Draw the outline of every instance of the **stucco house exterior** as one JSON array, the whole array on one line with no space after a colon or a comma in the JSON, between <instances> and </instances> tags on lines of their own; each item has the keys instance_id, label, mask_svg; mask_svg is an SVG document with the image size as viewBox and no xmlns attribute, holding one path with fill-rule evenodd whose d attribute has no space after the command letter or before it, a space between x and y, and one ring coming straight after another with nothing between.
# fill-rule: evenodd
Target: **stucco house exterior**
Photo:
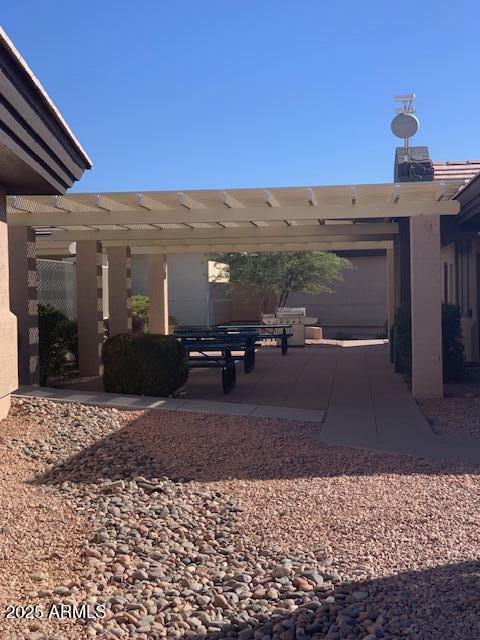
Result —
<instances>
[{"instance_id":1,"label":"stucco house exterior","mask_svg":"<svg viewBox=\"0 0 480 640\"><path fill-rule=\"evenodd\" d=\"M35 379L38 366L38 332L36 328L36 298L35 233L30 226L9 225L7 234L7 196L23 196L34 194L60 196L80 178L85 170L91 168L91 162L58 110L4 31L0 27L0 418L5 416L10 405L10 393L18 387L17 367L18 343L30 346L20 351L19 370Z\"/></svg>"},{"instance_id":2,"label":"stucco house exterior","mask_svg":"<svg viewBox=\"0 0 480 640\"><path fill-rule=\"evenodd\" d=\"M458 216L444 220L442 226L442 247L441 251L442 269L442 291L443 301L457 304L461 311L466 360L474 362L480 361L480 200L480 162L468 164L475 174L472 178L467 178L464 186L459 189L457 196L460 206L460 212ZM459 167L463 163L451 163L450 176L444 178L454 180Z\"/></svg>"}]
</instances>

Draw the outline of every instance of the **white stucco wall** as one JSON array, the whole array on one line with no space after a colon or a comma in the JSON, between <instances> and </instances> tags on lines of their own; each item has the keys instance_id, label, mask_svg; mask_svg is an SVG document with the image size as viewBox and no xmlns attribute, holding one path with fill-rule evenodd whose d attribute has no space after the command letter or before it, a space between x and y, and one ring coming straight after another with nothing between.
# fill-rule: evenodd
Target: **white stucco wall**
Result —
<instances>
[{"instance_id":1,"label":"white stucco wall","mask_svg":"<svg viewBox=\"0 0 480 640\"><path fill-rule=\"evenodd\" d=\"M207 261L202 254L169 254L168 259L169 314L176 318L179 325L193 325L204 326L208 324L209 303L208 280L208 270ZM148 279L147 256L141 255L132 255L132 295L148 295Z\"/></svg>"}]
</instances>

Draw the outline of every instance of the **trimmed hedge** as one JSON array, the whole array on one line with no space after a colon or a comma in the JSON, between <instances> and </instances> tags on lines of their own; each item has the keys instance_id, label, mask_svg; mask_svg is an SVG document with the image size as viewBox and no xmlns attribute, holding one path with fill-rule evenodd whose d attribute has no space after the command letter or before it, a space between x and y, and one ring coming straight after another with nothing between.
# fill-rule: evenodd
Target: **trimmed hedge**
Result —
<instances>
[{"instance_id":1,"label":"trimmed hedge","mask_svg":"<svg viewBox=\"0 0 480 640\"><path fill-rule=\"evenodd\" d=\"M464 374L464 352L460 310L456 305L448 304L442 304L442 337L443 369L444 381L461 379ZM394 347L396 370L403 373L411 374L412 361L411 330L411 314L410 305L402 305L396 311L393 331Z\"/></svg>"},{"instance_id":2,"label":"trimmed hedge","mask_svg":"<svg viewBox=\"0 0 480 640\"><path fill-rule=\"evenodd\" d=\"M103 345L102 357L104 366L104 374L103 379L105 391L116 393L168 397L176 394L186 382L188 375L188 360L186 352L182 344L174 336L137 333L138 334L122 334L111 337Z\"/></svg>"}]
</instances>

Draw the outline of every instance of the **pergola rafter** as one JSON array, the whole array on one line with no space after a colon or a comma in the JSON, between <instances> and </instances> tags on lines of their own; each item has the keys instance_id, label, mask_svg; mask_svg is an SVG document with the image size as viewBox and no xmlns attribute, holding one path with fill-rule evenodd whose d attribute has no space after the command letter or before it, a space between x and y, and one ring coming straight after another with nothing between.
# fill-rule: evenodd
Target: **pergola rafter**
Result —
<instances>
[{"instance_id":1,"label":"pergola rafter","mask_svg":"<svg viewBox=\"0 0 480 640\"><path fill-rule=\"evenodd\" d=\"M99 285L99 268L104 251L115 266L107 272L113 308L121 308L123 320L122 331L128 331L126 321L131 281L130 254L146 254L150 303L150 324L159 333L168 332L168 254L220 254L225 252L330 250L360 251L381 250L387 252L388 326L392 326L396 306L400 301L400 283L405 277L405 255L409 255L412 318L412 386L416 397L441 397L442 382L441 347L440 216L458 214L460 205L454 198L460 184L452 181L439 183L433 182L415 183L252 189L75 194L53 198L49 196L17 196L8 199L7 217L9 225L16 225L22 236L34 237L38 256L76 254L78 326L83 330L83 347L79 350L83 375L98 375L103 331L99 332L98 310L101 306L102 289ZM409 254L405 251L405 225L408 229ZM398 221L407 217L408 226Z\"/></svg>"},{"instance_id":2,"label":"pergola rafter","mask_svg":"<svg viewBox=\"0 0 480 640\"><path fill-rule=\"evenodd\" d=\"M419 215L452 215L458 213L459 205L452 197L457 190L458 184L417 183L387 184L306 188L240 189L213 191L86 194L72 194L53 201L49 196L29 197L17 196L8 200L8 221L12 224L35 226L50 226L57 229L81 230L91 228L134 229L139 225L162 227L172 225L186 229L211 228L211 234L219 234L226 228L247 227L251 235L258 233L258 229L281 225L287 238L301 224L321 224L327 220L335 221L413 217Z\"/></svg>"}]
</instances>

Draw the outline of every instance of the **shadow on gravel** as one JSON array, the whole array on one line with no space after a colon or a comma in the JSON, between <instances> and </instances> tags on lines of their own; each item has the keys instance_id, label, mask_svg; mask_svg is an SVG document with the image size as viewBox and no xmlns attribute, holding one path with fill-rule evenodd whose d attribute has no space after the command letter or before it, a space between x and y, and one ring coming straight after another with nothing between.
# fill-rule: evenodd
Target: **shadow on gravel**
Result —
<instances>
[{"instance_id":1,"label":"shadow on gravel","mask_svg":"<svg viewBox=\"0 0 480 640\"><path fill-rule=\"evenodd\" d=\"M122 428L53 468L46 474L36 479L39 483L60 481L91 482L100 478L116 480L142 475L148 478L166 475L173 479L212 481L231 479L288 479L317 477L370 476L388 474L413 475L478 474L480 467L391 454L370 450L328 445L318 442L318 425L295 422L282 422L274 419L159 411L153 410L132 414L132 420Z\"/></svg>"},{"instance_id":2,"label":"shadow on gravel","mask_svg":"<svg viewBox=\"0 0 480 640\"><path fill-rule=\"evenodd\" d=\"M336 603L328 607L324 605L312 610L308 605L300 607L294 614L266 617L253 627L250 635L245 628L239 636L241 625L234 634L232 629L227 628L216 634L204 636L185 634L183 638L207 639L240 638L247 640L254 638L274 638L278 640L302 640L306 638L337 640L341 638L372 640L379 638L415 640L478 640L480 636L480 562L465 562L422 571L405 572L396 576L356 584L353 590L368 592L366 599L357 603L348 587L341 586L336 592Z\"/></svg>"}]
</instances>

